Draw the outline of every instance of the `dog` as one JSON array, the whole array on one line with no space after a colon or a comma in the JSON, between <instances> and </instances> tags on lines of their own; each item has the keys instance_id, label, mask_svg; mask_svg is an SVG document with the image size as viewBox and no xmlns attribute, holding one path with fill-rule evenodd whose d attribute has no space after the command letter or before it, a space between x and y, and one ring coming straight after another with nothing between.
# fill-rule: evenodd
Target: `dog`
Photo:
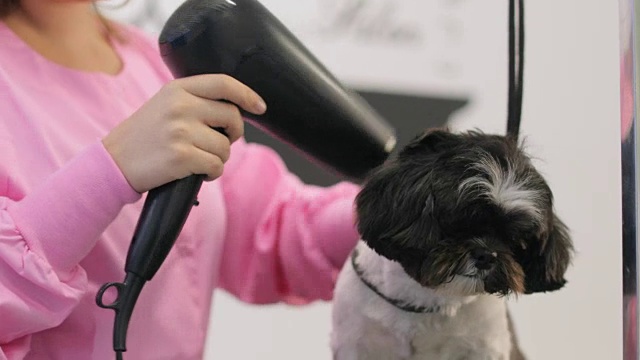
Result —
<instances>
[{"instance_id":1,"label":"dog","mask_svg":"<svg viewBox=\"0 0 640 360\"><path fill-rule=\"evenodd\" d=\"M356 199L357 226L361 239L338 276L333 300L331 346L334 360L393 360L426 359L449 360L509 360L524 359L516 340L506 302L506 296L555 291L565 286L564 275L572 260L573 248L568 228L554 212L552 191L517 141L507 136L485 134L479 131L455 133L445 129L428 130L418 136L367 177Z\"/></svg>"}]
</instances>

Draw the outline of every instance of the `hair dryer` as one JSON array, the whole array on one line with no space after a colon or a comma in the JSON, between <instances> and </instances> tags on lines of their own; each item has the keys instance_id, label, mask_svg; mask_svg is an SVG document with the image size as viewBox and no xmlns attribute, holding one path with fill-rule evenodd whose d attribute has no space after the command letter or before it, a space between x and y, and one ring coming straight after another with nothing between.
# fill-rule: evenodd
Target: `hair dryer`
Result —
<instances>
[{"instance_id":1,"label":"hair dryer","mask_svg":"<svg viewBox=\"0 0 640 360\"><path fill-rule=\"evenodd\" d=\"M268 106L266 113L260 116L244 113L246 119L262 130L299 150L313 161L355 182L361 181L369 171L384 162L395 147L396 139L393 128L356 95L345 89L279 20L256 0L188 0L177 9L165 24L160 36L160 50L165 62L176 78L207 73L222 73L230 75L252 88L264 99ZM106 283L95 297L99 306L115 310L114 349L119 355L126 350L125 342L128 323L137 299L145 282L151 280L170 251L190 212L202 183L204 176L194 175L151 190L148 194L130 246L126 262L124 283ZM114 286L119 293L112 304L104 304L102 300L105 290Z\"/></svg>"}]
</instances>

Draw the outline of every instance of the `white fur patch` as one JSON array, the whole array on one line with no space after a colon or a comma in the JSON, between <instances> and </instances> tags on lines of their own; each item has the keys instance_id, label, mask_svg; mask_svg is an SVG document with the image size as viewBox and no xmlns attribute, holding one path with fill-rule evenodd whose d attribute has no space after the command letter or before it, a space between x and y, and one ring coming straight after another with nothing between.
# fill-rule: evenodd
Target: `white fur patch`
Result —
<instances>
[{"instance_id":1,"label":"white fur patch","mask_svg":"<svg viewBox=\"0 0 640 360\"><path fill-rule=\"evenodd\" d=\"M488 179L478 176L471 177L462 182L459 187L460 195L462 197L473 191L479 192L481 196L486 196L507 211L523 211L534 217L539 223L544 218L538 205L538 201L542 195L538 191L526 188L525 185L528 181L528 178L517 178L516 174L510 162L506 172L494 158L486 154L474 168L488 175Z\"/></svg>"},{"instance_id":2,"label":"white fur patch","mask_svg":"<svg viewBox=\"0 0 640 360\"><path fill-rule=\"evenodd\" d=\"M497 359L508 359L511 348L511 335L508 325L506 300L496 296L483 294L466 296L447 294L420 285L406 274L400 265L377 254L360 241L358 247L358 262L369 280L383 293L410 304L427 307L436 305L441 309L440 313L418 314L400 310L377 295L362 282L348 260L338 277L332 311L332 325L331 346L335 360L443 359ZM466 292L474 287L473 279L458 276L450 283L452 292Z\"/></svg>"},{"instance_id":3,"label":"white fur patch","mask_svg":"<svg viewBox=\"0 0 640 360\"><path fill-rule=\"evenodd\" d=\"M436 294L441 295L468 296L480 294L484 292L484 283L482 279L476 277L457 275L455 275L451 281L447 283L443 284L434 290Z\"/></svg>"}]
</instances>

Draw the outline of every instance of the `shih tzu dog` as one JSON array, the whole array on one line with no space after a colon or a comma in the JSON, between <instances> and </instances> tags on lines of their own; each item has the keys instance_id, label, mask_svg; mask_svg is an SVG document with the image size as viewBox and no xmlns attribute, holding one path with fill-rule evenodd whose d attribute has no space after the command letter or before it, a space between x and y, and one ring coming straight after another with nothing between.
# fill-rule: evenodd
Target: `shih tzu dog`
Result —
<instances>
[{"instance_id":1,"label":"shih tzu dog","mask_svg":"<svg viewBox=\"0 0 640 360\"><path fill-rule=\"evenodd\" d=\"M508 137L472 132L457 134L444 130L431 130L414 139L393 158L370 174L356 200L360 241L338 278L333 307L332 351L335 360L388 360L423 359L446 360L511 360L524 358L518 349L504 296L558 290L565 284L564 274L572 258L572 244L567 228L554 212L552 191L515 140Z\"/></svg>"}]
</instances>

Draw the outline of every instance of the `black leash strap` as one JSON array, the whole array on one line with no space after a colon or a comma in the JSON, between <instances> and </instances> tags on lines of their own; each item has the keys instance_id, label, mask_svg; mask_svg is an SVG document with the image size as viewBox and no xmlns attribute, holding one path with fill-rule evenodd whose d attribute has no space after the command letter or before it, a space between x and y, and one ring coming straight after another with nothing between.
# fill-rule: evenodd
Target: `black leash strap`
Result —
<instances>
[{"instance_id":1,"label":"black leash strap","mask_svg":"<svg viewBox=\"0 0 640 360\"><path fill-rule=\"evenodd\" d=\"M372 291L386 302L403 311L407 312L425 314L440 313L441 307L437 305L427 307L414 305L411 304L398 299L391 298L382 293L375 285L368 281L362 269L357 262L358 252L357 248L353 250L351 257L351 264L355 272L364 285L365 285Z\"/></svg>"},{"instance_id":2,"label":"black leash strap","mask_svg":"<svg viewBox=\"0 0 640 360\"><path fill-rule=\"evenodd\" d=\"M508 104L507 135L517 140L519 133L522 109L524 68L524 47L525 43L524 36L525 32L524 15L524 0L517 0L518 5L516 8L516 0L509 0L509 55L508 64L509 68L508 85Z\"/></svg>"}]
</instances>

